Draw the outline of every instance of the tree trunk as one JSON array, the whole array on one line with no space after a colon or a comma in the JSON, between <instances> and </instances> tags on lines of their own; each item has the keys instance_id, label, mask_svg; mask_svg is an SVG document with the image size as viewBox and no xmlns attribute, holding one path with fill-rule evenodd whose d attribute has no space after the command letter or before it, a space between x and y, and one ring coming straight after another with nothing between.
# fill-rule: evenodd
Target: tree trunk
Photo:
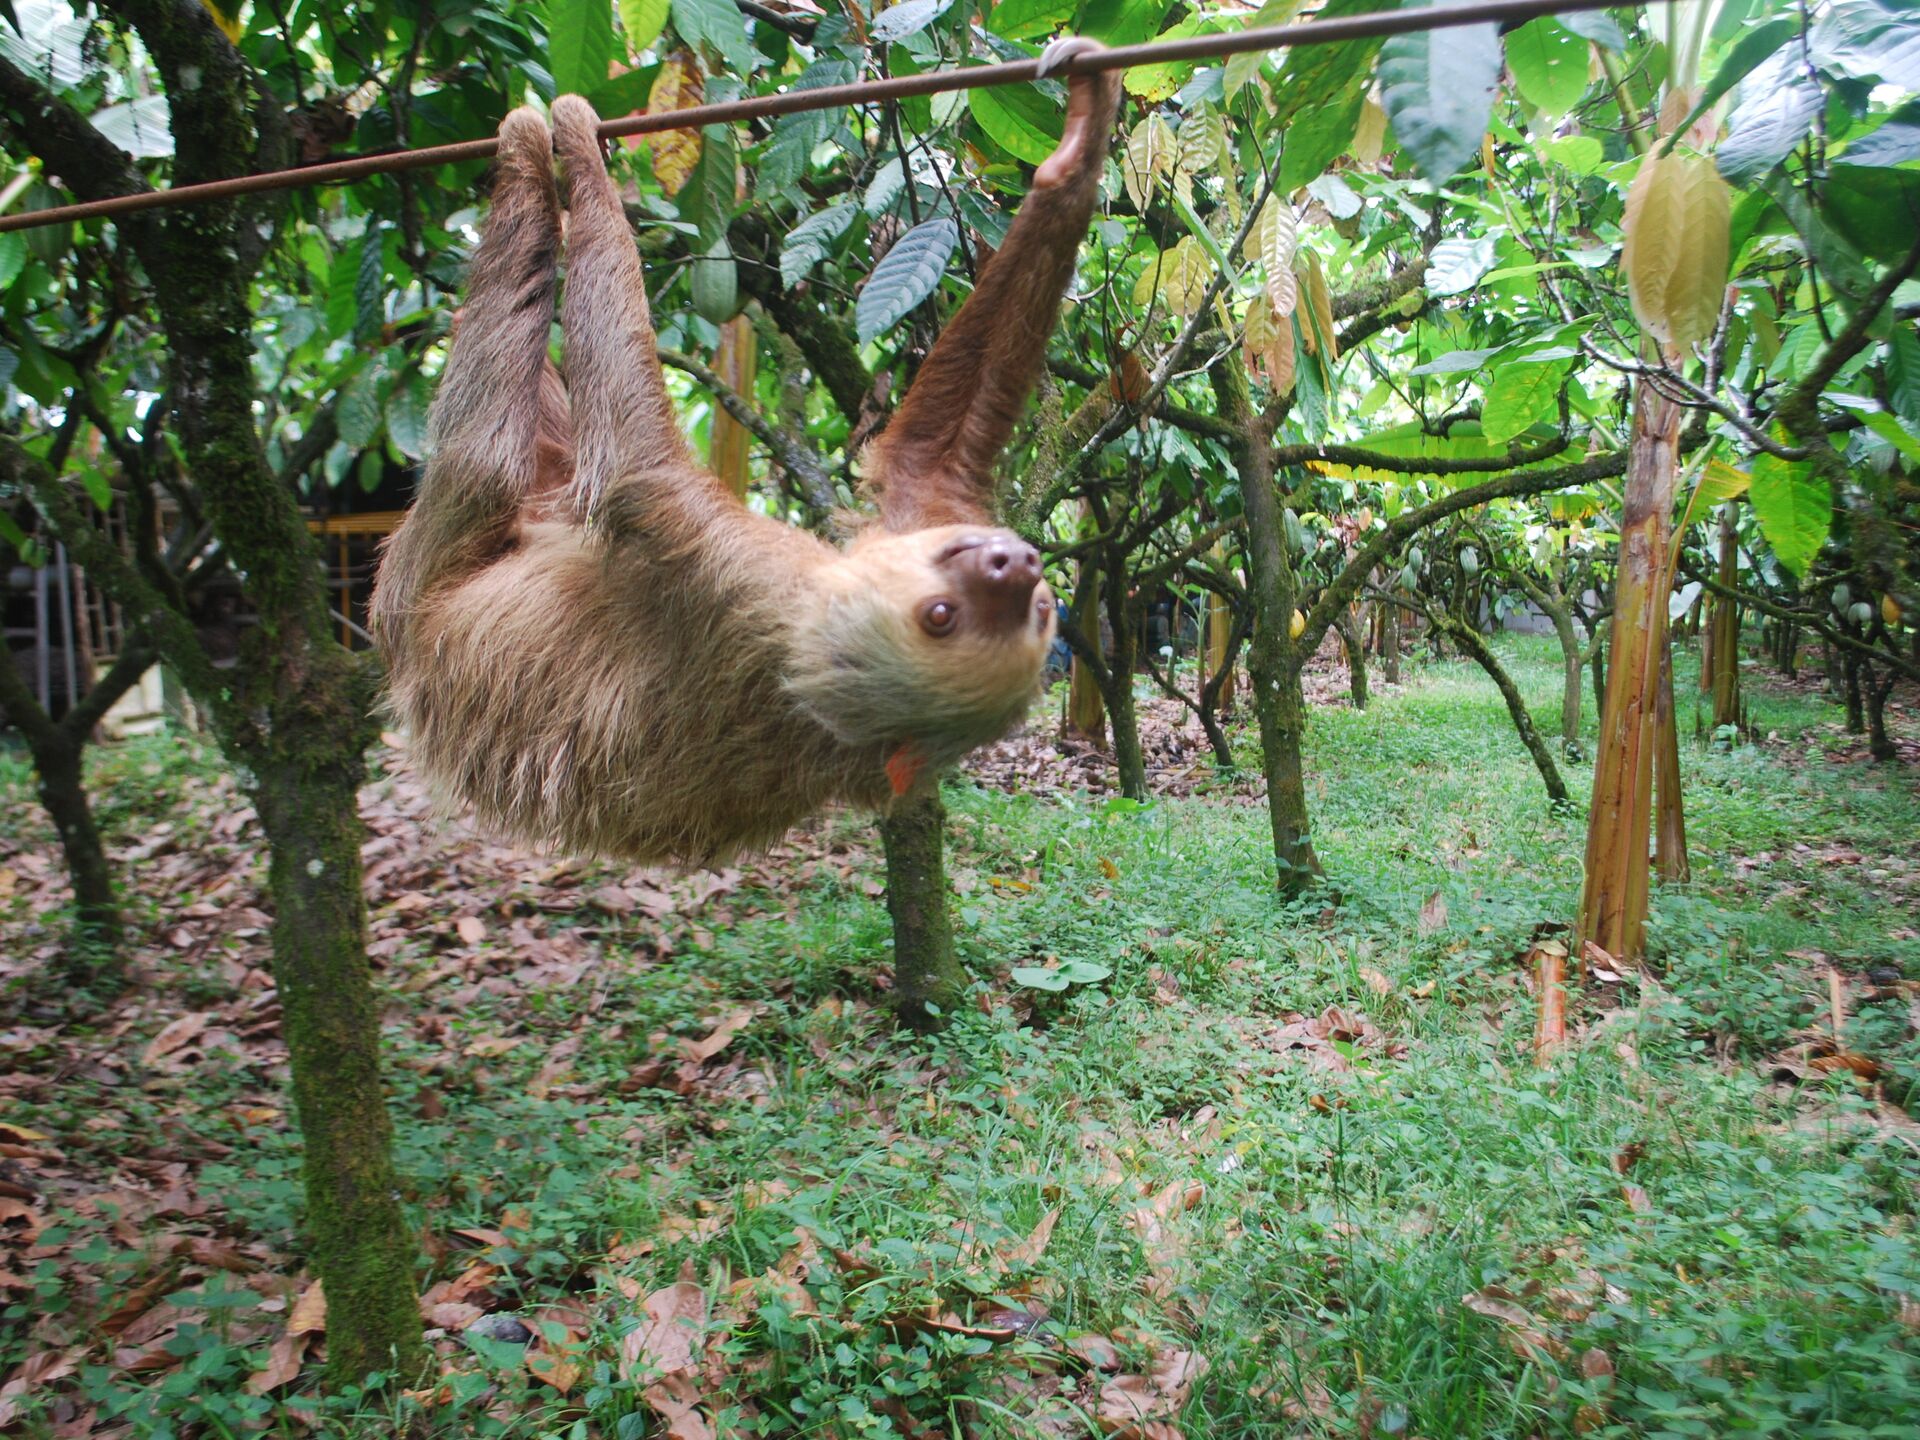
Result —
<instances>
[{"instance_id":1,"label":"tree trunk","mask_svg":"<svg viewBox=\"0 0 1920 1440\"><path fill-rule=\"evenodd\" d=\"M1520 690L1485 639L1468 624L1456 620L1448 627L1457 643L1491 678L1500 692L1519 735L1539 771L1552 806L1568 803L1569 795L1550 750L1534 723ZM1578 689L1578 671L1576 667L1574 688Z\"/></svg>"},{"instance_id":2,"label":"tree trunk","mask_svg":"<svg viewBox=\"0 0 1920 1440\"><path fill-rule=\"evenodd\" d=\"M9 655L0 651L0 716L10 720L26 742L34 763L38 794L59 837L74 899L74 934L64 951L60 979L74 988L99 996L117 989L125 980L118 949L123 934L112 872L83 782L84 749L94 723L129 686L128 672L137 677L147 652L141 650L92 686L82 701L57 723L48 716Z\"/></svg>"},{"instance_id":3,"label":"tree trunk","mask_svg":"<svg viewBox=\"0 0 1920 1440\"><path fill-rule=\"evenodd\" d=\"M1335 622L1335 628L1341 639L1349 672L1350 696L1354 710L1365 711L1369 698L1367 664L1359 630L1350 615L1343 612Z\"/></svg>"},{"instance_id":4,"label":"tree trunk","mask_svg":"<svg viewBox=\"0 0 1920 1440\"><path fill-rule=\"evenodd\" d=\"M1669 883L1685 883L1690 877L1671 667L1671 646L1663 648L1656 709L1655 842L1655 868L1661 879Z\"/></svg>"},{"instance_id":5,"label":"tree trunk","mask_svg":"<svg viewBox=\"0 0 1920 1440\"><path fill-rule=\"evenodd\" d=\"M718 403L713 404L709 422L709 460L714 473L735 497L744 500L749 486L750 433ZM742 314L722 325L714 359L714 371L735 392L751 400L754 393L758 348L750 317Z\"/></svg>"},{"instance_id":6,"label":"tree trunk","mask_svg":"<svg viewBox=\"0 0 1920 1440\"><path fill-rule=\"evenodd\" d=\"M1738 652L1740 623L1738 602L1724 594L1716 593L1712 600L1708 647L1709 651L1702 673L1710 688L1712 700L1711 724L1716 734L1740 725L1740 709ZM1730 591L1737 585L1737 540L1731 501L1722 505L1719 518L1717 584Z\"/></svg>"},{"instance_id":7,"label":"tree trunk","mask_svg":"<svg viewBox=\"0 0 1920 1440\"><path fill-rule=\"evenodd\" d=\"M1677 482L1676 454L1681 411L1642 381L1637 384L1617 564L1608 684L1600 724L1585 861L1585 882L1575 940L1592 942L1623 962L1637 962L1643 955L1649 881L1648 849L1655 740L1655 715L1667 638L1667 587L1672 503Z\"/></svg>"},{"instance_id":8,"label":"tree trunk","mask_svg":"<svg viewBox=\"0 0 1920 1440\"><path fill-rule=\"evenodd\" d=\"M1560 721L1560 736L1563 753L1572 758L1580 755L1580 727L1584 678L1581 642L1570 606L1556 603L1542 590L1534 602L1550 620L1562 652L1563 670L1563 693Z\"/></svg>"},{"instance_id":9,"label":"tree trunk","mask_svg":"<svg viewBox=\"0 0 1920 1440\"><path fill-rule=\"evenodd\" d=\"M1898 759L1898 751L1891 739L1885 722L1885 707L1898 677L1898 672L1889 665L1884 668L1884 679L1876 674L1873 662L1867 661L1864 666L1866 672L1863 688L1871 757L1877 762L1888 762Z\"/></svg>"},{"instance_id":10,"label":"tree trunk","mask_svg":"<svg viewBox=\"0 0 1920 1440\"><path fill-rule=\"evenodd\" d=\"M1101 748L1107 744L1107 723L1104 699L1094 670L1076 653L1071 660L1067 723L1069 732ZM1101 571L1083 559L1080 563L1079 590L1075 597L1076 606L1084 617L1082 624L1087 643L1097 652L1101 649L1100 618L1103 610Z\"/></svg>"},{"instance_id":11,"label":"tree trunk","mask_svg":"<svg viewBox=\"0 0 1920 1440\"><path fill-rule=\"evenodd\" d=\"M1389 685L1398 685L1401 680L1401 623L1399 605L1391 603L1382 603L1379 607L1380 638L1379 651L1383 681Z\"/></svg>"},{"instance_id":12,"label":"tree trunk","mask_svg":"<svg viewBox=\"0 0 1920 1440\"><path fill-rule=\"evenodd\" d=\"M1212 708L1218 715L1231 716L1236 686L1229 658L1229 642L1234 619L1231 609L1222 595L1210 594L1207 613L1205 654L1206 658L1206 678L1224 675L1218 684L1217 698Z\"/></svg>"},{"instance_id":13,"label":"tree trunk","mask_svg":"<svg viewBox=\"0 0 1920 1440\"><path fill-rule=\"evenodd\" d=\"M379 1068L379 1014L366 949L366 917L359 862L365 834L356 803L364 768L357 718L335 723L324 699L276 716L272 753L258 761L256 802L270 851L269 884L274 904L274 970L302 1140L308 1230L314 1268L324 1283L328 1309L328 1370L335 1383L360 1382L371 1370L411 1380L424 1362L421 1319L415 1297L413 1238L402 1210L390 1153L391 1129Z\"/></svg>"},{"instance_id":14,"label":"tree trunk","mask_svg":"<svg viewBox=\"0 0 1920 1440\"><path fill-rule=\"evenodd\" d=\"M1106 681L1102 693L1108 717L1118 778L1123 796L1141 802L1148 798L1146 770L1138 726L1134 681L1138 639L1122 573L1118 567L1111 565L1102 567L1110 582L1103 597L1113 639L1106 665Z\"/></svg>"},{"instance_id":15,"label":"tree trunk","mask_svg":"<svg viewBox=\"0 0 1920 1440\"><path fill-rule=\"evenodd\" d=\"M922 1031L943 1027L965 995L969 978L955 951L944 870L944 807L937 789L924 796L904 800L880 821L887 873L887 903L894 935L894 986L896 1013L903 1024Z\"/></svg>"},{"instance_id":16,"label":"tree trunk","mask_svg":"<svg viewBox=\"0 0 1920 1440\"><path fill-rule=\"evenodd\" d=\"M1858 652L1850 648L1845 651L1842 662L1844 681L1844 697L1846 714L1845 729L1850 734L1862 734L1866 732L1866 724L1861 677L1861 662Z\"/></svg>"}]
</instances>

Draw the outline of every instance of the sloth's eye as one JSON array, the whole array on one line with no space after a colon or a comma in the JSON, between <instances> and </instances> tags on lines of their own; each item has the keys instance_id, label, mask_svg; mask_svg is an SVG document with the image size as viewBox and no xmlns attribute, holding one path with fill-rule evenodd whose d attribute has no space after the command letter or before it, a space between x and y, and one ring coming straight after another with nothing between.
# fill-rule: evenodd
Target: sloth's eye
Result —
<instances>
[{"instance_id":1,"label":"sloth's eye","mask_svg":"<svg viewBox=\"0 0 1920 1440\"><path fill-rule=\"evenodd\" d=\"M940 599L927 604L922 611L920 624L927 634L934 637L942 637L951 633L957 624L958 616L958 607L950 600Z\"/></svg>"}]
</instances>

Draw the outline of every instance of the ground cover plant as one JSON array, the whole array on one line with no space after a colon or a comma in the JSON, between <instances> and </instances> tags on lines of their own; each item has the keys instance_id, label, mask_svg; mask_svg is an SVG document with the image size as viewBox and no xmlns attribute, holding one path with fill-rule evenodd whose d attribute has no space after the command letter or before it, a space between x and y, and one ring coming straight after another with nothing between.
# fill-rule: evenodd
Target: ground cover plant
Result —
<instances>
[{"instance_id":1,"label":"ground cover plant","mask_svg":"<svg viewBox=\"0 0 1920 1440\"><path fill-rule=\"evenodd\" d=\"M301 1191L266 951L258 820L205 746L181 737L95 749L90 778L111 857L126 877L133 985L108 1009L76 1022L31 984L64 933L65 888L18 753L5 756L0 922L11 1015L0 1035L0 1364L7 1426L21 1435L1141 1435L1902 1435L1919 1400L1920 1256L1913 1235L1920 1129L1901 1106L1920 1070L1911 1012L1920 974L1920 873L1912 766L1870 765L1832 699L1749 671L1753 743L1686 745L1693 877L1655 892L1644 973L1595 972L1573 1002L1570 1047L1537 1065L1530 949L1577 899L1581 817L1547 808L1494 685L1469 661L1417 659L1365 709L1319 705L1307 743L1318 846L1340 886L1281 899L1260 799L1243 779L1206 773L1198 726L1140 696L1149 752L1192 779L1148 805L1090 789L1044 736L1009 742L946 787L956 933L975 987L938 1036L897 1032L883 1005L890 933L871 828L841 816L803 833L765 861L681 877L526 856L431 819L399 749L385 748L362 798L369 907L406 1219L425 1256L422 1305L437 1372L424 1381L318 1390L325 1302L298 1261ZM1506 635L1495 646L1546 725L1562 692L1554 641ZM1919 739L1911 693L1891 702L1902 743Z\"/></svg>"}]
</instances>

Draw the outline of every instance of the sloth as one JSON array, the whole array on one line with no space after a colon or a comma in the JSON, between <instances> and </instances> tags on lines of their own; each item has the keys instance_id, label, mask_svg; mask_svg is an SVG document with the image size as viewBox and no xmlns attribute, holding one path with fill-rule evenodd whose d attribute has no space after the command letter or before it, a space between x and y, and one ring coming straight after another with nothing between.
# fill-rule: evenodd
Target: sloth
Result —
<instances>
[{"instance_id":1,"label":"sloth","mask_svg":"<svg viewBox=\"0 0 1920 1440\"><path fill-rule=\"evenodd\" d=\"M664 383L638 253L603 158L594 110L576 95L555 100L550 123L523 107L503 121L492 200L448 362L430 416L430 455L415 504L384 550L371 610L395 712L429 786L495 833L530 845L639 861L702 864L766 845L830 801L881 811L1021 720L1034 697L1054 630L1054 606L1035 547L994 524L994 467L1034 383L1095 202L1120 88L1116 74L1072 77L1063 140L1037 172L1012 227L861 465L879 512L842 548L748 508L691 456ZM1077 38L1049 47L1047 65L1097 46ZM562 357L556 368L547 350L558 291Z\"/></svg>"}]
</instances>

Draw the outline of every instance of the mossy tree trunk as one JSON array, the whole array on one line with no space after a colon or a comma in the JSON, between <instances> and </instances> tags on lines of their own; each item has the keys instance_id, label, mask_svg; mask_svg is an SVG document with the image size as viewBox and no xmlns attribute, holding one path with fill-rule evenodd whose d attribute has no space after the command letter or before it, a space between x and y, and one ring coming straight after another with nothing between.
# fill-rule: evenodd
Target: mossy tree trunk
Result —
<instances>
[{"instance_id":1,"label":"mossy tree trunk","mask_svg":"<svg viewBox=\"0 0 1920 1440\"><path fill-rule=\"evenodd\" d=\"M1684 883L1691 877L1684 816L1683 793L1672 677L1670 645L1661 656L1661 671L1656 705L1655 810L1655 870L1666 883Z\"/></svg>"},{"instance_id":2,"label":"mossy tree trunk","mask_svg":"<svg viewBox=\"0 0 1920 1440\"><path fill-rule=\"evenodd\" d=\"M1390 685L1399 685L1401 678L1401 631L1400 608L1396 603L1382 603L1379 608L1379 620L1380 632L1379 651L1383 681ZM1390 587L1396 582L1389 576L1388 583Z\"/></svg>"},{"instance_id":3,"label":"mossy tree trunk","mask_svg":"<svg viewBox=\"0 0 1920 1440\"><path fill-rule=\"evenodd\" d=\"M1107 744L1106 708L1095 667L1104 659L1100 628L1102 577L1098 565L1083 558L1079 563L1079 581L1074 598L1073 611L1083 622L1086 642L1093 652L1091 657L1083 658L1079 650L1074 650L1070 671L1067 723L1069 732L1101 748Z\"/></svg>"},{"instance_id":4,"label":"mossy tree trunk","mask_svg":"<svg viewBox=\"0 0 1920 1440\"><path fill-rule=\"evenodd\" d=\"M1239 433L1234 446L1246 518L1250 600L1255 614L1246 667L1259 732L1278 889L1296 895L1313 885L1324 873L1312 843L1304 776L1303 740L1308 716L1300 672L1310 649L1290 639L1291 620L1300 591L1288 551L1285 526L1264 425L1253 407L1244 370L1236 355L1215 366L1211 374L1221 410Z\"/></svg>"},{"instance_id":5,"label":"mossy tree trunk","mask_svg":"<svg viewBox=\"0 0 1920 1440\"><path fill-rule=\"evenodd\" d=\"M943 1026L966 993L968 978L954 945L944 868L944 808L938 789L902 801L880 822L885 854L887 882L886 897L894 936L894 991L896 1011L901 1023L925 1031Z\"/></svg>"},{"instance_id":6,"label":"mossy tree trunk","mask_svg":"<svg viewBox=\"0 0 1920 1440\"><path fill-rule=\"evenodd\" d=\"M1148 798L1147 775L1139 730L1134 686L1139 629L1122 572L1114 562L1120 557L1110 555L1102 570L1109 578L1103 595L1112 641L1103 671L1097 673L1108 717L1118 781L1123 795L1139 802Z\"/></svg>"},{"instance_id":7,"label":"mossy tree trunk","mask_svg":"<svg viewBox=\"0 0 1920 1440\"><path fill-rule=\"evenodd\" d=\"M426 1361L414 1285L413 1238L399 1206L378 1071L377 1009L366 956L356 792L364 750L378 732L370 716L377 672L334 640L323 570L291 487L267 466L258 434L250 294L254 271L274 236L278 200L226 199L130 219L121 225L149 276L167 351L173 430L205 516L256 614L232 669L212 665L176 592L132 565L86 521L59 479L15 454L38 504L92 575L134 612L209 716L225 754L254 777L255 796L269 844L275 970L301 1128L312 1261L328 1295L328 1368L335 1382L358 1381L371 1369L412 1378ZM174 142L173 180L181 185L278 167L289 155L286 118L256 100L265 91L205 7L155 0L129 0L116 8L136 29L165 82ZM0 112L12 137L90 199L144 190L145 178L82 117L33 78L0 57Z\"/></svg>"},{"instance_id":8,"label":"mossy tree trunk","mask_svg":"<svg viewBox=\"0 0 1920 1440\"><path fill-rule=\"evenodd\" d=\"M1365 711L1369 700L1368 672L1361 628L1348 613L1343 613L1335 623L1335 628L1341 640L1349 675L1350 700L1355 710Z\"/></svg>"}]
</instances>

